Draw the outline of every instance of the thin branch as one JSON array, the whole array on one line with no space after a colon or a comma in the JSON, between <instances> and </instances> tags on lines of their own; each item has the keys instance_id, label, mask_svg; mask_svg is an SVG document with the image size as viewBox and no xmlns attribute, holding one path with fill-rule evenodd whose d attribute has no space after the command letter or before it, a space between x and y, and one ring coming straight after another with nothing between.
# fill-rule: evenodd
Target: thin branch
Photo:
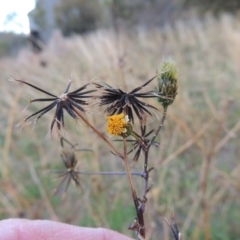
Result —
<instances>
[{"instance_id":1,"label":"thin branch","mask_svg":"<svg viewBox=\"0 0 240 240\"><path fill-rule=\"evenodd\" d=\"M75 110L75 113L90 127L100 138L104 140L115 153L122 159L124 158L122 154L109 142L103 134L102 134L89 122L79 111Z\"/></svg>"},{"instance_id":2,"label":"thin branch","mask_svg":"<svg viewBox=\"0 0 240 240\"><path fill-rule=\"evenodd\" d=\"M158 128L154 134L150 142L149 143L147 148L149 149L153 143L155 139L159 133L163 126L164 122L166 118L167 110L167 106L165 106L163 110L163 115Z\"/></svg>"},{"instance_id":3,"label":"thin branch","mask_svg":"<svg viewBox=\"0 0 240 240\"><path fill-rule=\"evenodd\" d=\"M132 195L133 200L135 207L136 212L139 220L139 201L136 192L134 184L132 178L131 172L128 161L127 145L126 138L123 138L123 142L124 160L124 164L128 179ZM140 233L144 238L145 236L145 227L141 228Z\"/></svg>"},{"instance_id":4,"label":"thin branch","mask_svg":"<svg viewBox=\"0 0 240 240\"><path fill-rule=\"evenodd\" d=\"M128 174L125 172L87 172L79 171L75 171L75 173L83 175L113 175L124 176ZM134 176L138 176L142 177L144 174L145 173L137 172L132 172L131 175ZM64 173L67 171L63 170L55 170L50 172L59 173Z\"/></svg>"}]
</instances>

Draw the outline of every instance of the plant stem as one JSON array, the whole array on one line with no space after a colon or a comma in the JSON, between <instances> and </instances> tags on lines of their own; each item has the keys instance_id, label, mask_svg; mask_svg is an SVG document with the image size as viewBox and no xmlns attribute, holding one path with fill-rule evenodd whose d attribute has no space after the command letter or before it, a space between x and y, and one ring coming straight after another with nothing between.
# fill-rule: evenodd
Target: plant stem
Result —
<instances>
[{"instance_id":1,"label":"plant stem","mask_svg":"<svg viewBox=\"0 0 240 240\"><path fill-rule=\"evenodd\" d=\"M145 229L143 215L141 210L140 212L139 205L139 201L136 192L135 187L133 182L130 168L128 163L127 146L126 142L126 138L123 138L123 142L124 158L124 162L125 168L127 175L131 191L133 200L135 206L136 214L137 212L137 217L139 224L141 221L139 232L142 237L145 237Z\"/></svg>"},{"instance_id":2,"label":"plant stem","mask_svg":"<svg viewBox=\"0 0 240 240\"><path fill-rule=\"evenodd\" d=\"M122 159L124 158L122 154L106 139L103 134L102 134L87 120L80 112L76 110L77 111L75 111L80 118L96 133L99 137L103 139L116 154Z\"/></svg>"},{"instance_id":3,"label":"plant stem","mask_svg":"<svg viewBox=\"0 0 240 240\"><path fill-rule=\"evenodd\" d=\"M148 186L149 180L149 172L154 169L152 168L148 169L148 160L149 152L150 148L154 141L156 137L159 133L162 128L163 125L166 118L167 110L167 106L164 107L163 115L158 128L144 151L144 171L143 175L144 181L144 187L141 201L141 205L139 206L137 210L137 214L138 222L140 226L140 233L144 238L145 236L145 228L144 217L145 207L147 200L147 196L146 198L147 193L151 187Z\"/></svg>"},{"instance_id":4,"label":"plant stem","mask_svg":"<svg viewBox=\"0 0 240 240\"><path fill-rule=\"evenodd\" d=\"M125 168L128 178L130 187L132 194L133 200L138 202L137 197L137 196L134 185L131 174L131 172L128 162L127 151L126 138L123 138L123 142L124 154L124 164ZM139 205L138 203L137 205Z\"/></svg>"},{"instance_id":5,"label":"plant stem","mask_svg":"<svg viewBox=\"0 0 240 240\"><path fill-rule=\"evenodd\" d=\"M82 175L113 175L124 176L128 174L125 172L86 172L80 171L76 171L74 172ZM131 172L131 175L134 176L138 176L142 177L143 175L143 173L139 172ZM63 170L55 170L50 172L59 173L64 173L67 171Z\"/></svg>"},{"instance_id":6,"label":"plant stem","mask_svg":"<svg viewBox=\"0 0 240 240\"><path fill-rule=\"evenodd\" d=\"M148 166L148 160L149 150L147 150L144 155L144 180L145 180L144 185L143 198L142 196L143 201L142 206L143 213L145 209L145 203L147 199L146 200L146 195L149 189L148 184L149 176L149 172L153 169L152 167L149 171Z\"/></svg>"},{"instance_id":7,"label":"plant stem","mask_svg":"<svg viewBox=\"0 0 240 240\"><path fill-rule=\"evenodd\" d=\"M163 115L158 128L153 136L153 137L148 145L147 149L148 148L149 149L153 143L155 139L159 133L163 126L164 122L166 118L167 112L167 106L164 106L163 109Z\"/></svg>"}]
</instances>

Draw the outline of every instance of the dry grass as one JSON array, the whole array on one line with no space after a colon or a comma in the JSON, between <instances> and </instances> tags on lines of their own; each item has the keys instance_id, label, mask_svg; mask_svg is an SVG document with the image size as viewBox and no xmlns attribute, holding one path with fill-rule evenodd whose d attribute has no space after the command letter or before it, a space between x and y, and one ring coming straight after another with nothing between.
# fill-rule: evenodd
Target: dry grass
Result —
<instances>
[{"instance_id":1,"label":"dry grass","mask_svg":"<svg viewBox=\"0 0 240 240\"><path fill-rule=\"evenodd\" d=\"M151 31L137 30L128 35L122 33L118 41L112 32L99 31L84 37L76 37L66 40L55 34L45 52L37 57L26 49L15 59L4 59L0 60L1 94L1 148L0 213L1 218L13 217L44 218L88 226L102 226L116 229L129 235L127 228L134 216L126 179L119 176L81 177L84 191L79 191L71 186L63 201L51 196L51 191L57 183L53 181L55 175L48 171L60 167L59 142L56 136L49 141L46 137L52 114L42 117L34 128L30 124L21 131L14 126L39 107L33 104L22 113L23 108L29 103L27 98L33 98L35 93L32 89L14 82L7 82L9 75L31 82L58 95L63 91L70 76L75 81L72 86L76 87L94 79L130 90L153 76L164 55L170 55L175 58L179 69L179 93L174 104L170 107L165 127L160 136L160 148L152 152L149 165L156 169L152 177L154 185L149 194L146 216L149 239L168 239L168 229L162 218L168 214L168 206L174 206L177 222L185 239L237 239L240 233L238 224L240 220L239 207L240 175L239 150L240 140L239 136L240 124L239 112L240 70L240 28L239 21L229 16L223 16L219 21L209 18L202 22L196 20L188 23L179 22L173 27L169 26ZM94 153L81 154L80 169L92 171L123 171L122 163L110 153L106 145L97 139L93 132L82 123L68 120L66 138L79 143L82 149L91 147ZM104 132L104 117L100 109L89 108L88 118L100 131ZM38 63L43 60L47 62L47 67L43 68ZM157 117L152 117L150 124L157 124ZM140 190L142 181L140 178L136 185ZM139 169L138 164L132 164L133 169ZM157 102L150 102L156 106Z\"/></svg>"}]
</instances>

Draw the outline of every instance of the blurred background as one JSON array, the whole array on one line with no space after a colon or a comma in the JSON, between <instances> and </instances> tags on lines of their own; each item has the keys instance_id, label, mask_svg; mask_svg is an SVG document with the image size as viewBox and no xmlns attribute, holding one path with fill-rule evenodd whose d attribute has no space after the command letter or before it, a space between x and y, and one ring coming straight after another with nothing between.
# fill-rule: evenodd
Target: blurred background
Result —
<instances>
[{"instance_id":1,"label":"blurred background","mask_svg":"<svg viewBox=\"0 0 240 240\"><path fill-rule=\"evenodd\" d=\"M155 168L151 176L153 187L149 193L146 214L147 239L174 239L163 217L169 217L169 207L174 207L176 221L184 239L203 240L211 239L222 240L238 239L240 235L240 147L240 109L240 2L236 0L214 0L210 1L184 0L84 0L43 0L7 1L0 0L1 5L0 16L0 77L1 81L0 150L1 161L0 178L0 218L18 217L34 219L50 219L77 225L110 228L128 235L133 236L127 228L135 216L134 209L126 178L118 176L80 176L82 190L71 185L64 197L52 196L53 190L60 182L53 170L63 168L60 156L60 139L55 135L50 139L46 138L53 113L42 117L36 125L27 125L21 130L16 125L29 115L44 106L40 103L34 103L24 111L30 99L44 97L44 94L15 82L7 81L10 76L30 82L58 96L64 91L69 79L74 80L71 89L76 88L90 81L103 81L116 88L120 87L128 91L142 84L155 75L163 58L170 55L175 59L178 69L179 90L175 101L169 109L167 119L159 138L160 148L152 149L149 166ZM77 153L79 169L85 171L124 171L122 164L84 123L73 121L66 115L66 138L73 143L78 143L81 148L92 148L93 153ZM91 106L86 116L102 133L106 130L104 112ZM148 119L149 130L158 126L158 117L154 115ZM142 157L138 163L131 162L131 166L134 171L142 171ZM135 178L137 189L141 193L143 182L141 178ZM161 109L155 99L148 102L160 109L158 115L161 116ZM148 88L153 88L158 84L153 82ZM116 146L121 147L119 143L115 141ZM129 155L130 162L134 155Z\"/></svg>"}]
</instances>

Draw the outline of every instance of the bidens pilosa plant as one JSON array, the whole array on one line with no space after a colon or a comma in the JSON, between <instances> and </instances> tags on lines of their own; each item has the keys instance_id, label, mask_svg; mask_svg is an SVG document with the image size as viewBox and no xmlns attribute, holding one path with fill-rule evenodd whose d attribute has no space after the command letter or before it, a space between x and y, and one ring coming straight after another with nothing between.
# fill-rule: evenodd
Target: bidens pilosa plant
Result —
<instances>
[{"instance_id":1,"label":"bidens pilosa plant","mask_svg":"<svg viewBox=\"0 0 240 240\"><path fill-rule=\"evenodd\" d=\"M168 107L174 102L178 89L177 72L175 63L171 58L167 58L161 65L155 76L143 84L128 92L113 87L105 83L101 84L96 82L86 84L69 93L71 82L67 85L66 90L58 95L53 94L30 83L22 80L12 79L17 82L27 85L47 95L47 98L37 98L30 100L30 104L38 102L46 102L47 105L24 119L23 123L27 122L35 116L34 124L45 114L55 107L55 111L50 127L50 134L55 126L60 136L62 151L61 157L66 170L56 170L62 180L60 186L66 182L66 186L63 191L66 191L71 181L76 185L81 187L79 175L83 174L108 174L105 172L101 173L78 171L77 166L78 160L75 155L75 151L85 150L87 149L77 149L76 146L62 136L62 129L65 127L64 118L65 113L75 120L80 119L100 137L108 146L113 154L117 156L124 163L125 173L119 172L111 173L126 175L128 180L130 190L136 214L132 219L129 219L129 229L133 231L137 239L144 239L147 231L144 216L145 209L148 199L148 192L151 191L150 175L153 170L149 156L149 152L153 146L158 146L161 144L155 141L162 128L166 118ZM106 120L106 130L107 136L94 126L87 118L85 108L91 101L96 105L104 107L104 112ZM171 221L165 220L171 229L176 240L181 240L181 235L172 215ZM136 191L135 184L132 177L134 175L142 176L143 182L141 194ZM142 172L136 173L132 172L129 162L136 161L138 165L142 165ZM159 116L162 111L162 117L156 118L158 122L156 129L150 128L151 124L147 117ZM113 141L122 141L122 149L118 149L114 146ZM147 102L149 98L156 99L156 106L153 106ZM155 82L155 87L150 88L151 82ZM143 163L139 159L141 154L143 157ZM135 153L133 158L130 158L131 153ZM138 119L137 124L135 117ZM161 112L161 104L163 109ZM139 133L137 128L140 128Z\"/></svg>"}]
</instances>

